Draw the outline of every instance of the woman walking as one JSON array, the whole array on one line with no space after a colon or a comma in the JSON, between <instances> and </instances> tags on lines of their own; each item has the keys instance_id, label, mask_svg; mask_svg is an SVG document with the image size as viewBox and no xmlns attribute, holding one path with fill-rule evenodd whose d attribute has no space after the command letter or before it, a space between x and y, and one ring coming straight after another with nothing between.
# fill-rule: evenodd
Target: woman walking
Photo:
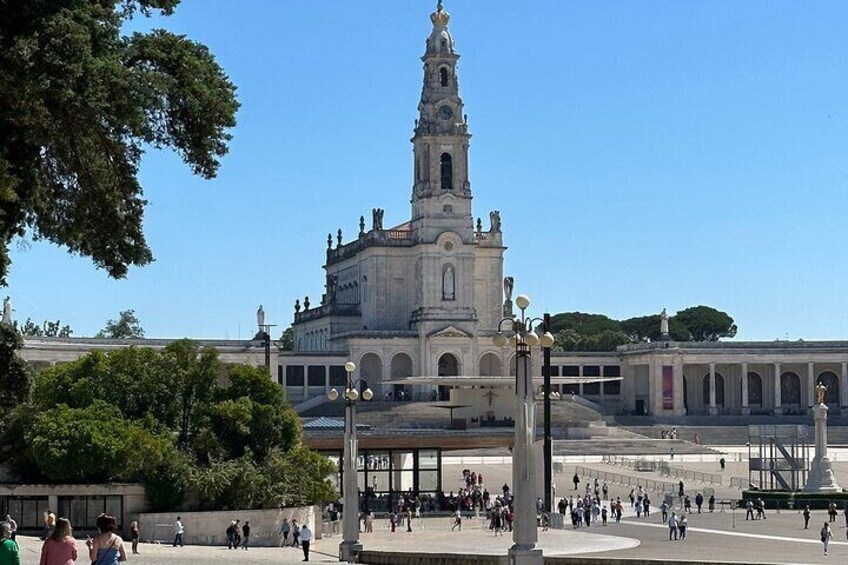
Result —
<instances>
[{"instance_id":1,"label":"woman walking","mask_svg":"<svg viewBox=\"0 0 848 565\"><path fill-rule=\"evenodd\" d=\"M828 522L825 521L820 533L821 539L823 546L824 551L824 555L828 555L828 549L829 543L833 536L832 531L830 527Z\"/></svg>"},{"instance_id":2,"label":"woman walking","mask_svg":"<svg viewBox=\"0 0 848 565\"><path fill-rule=\"evenodd\" d=\"M138 546L140 537L140 533L139 526L137 521L133 521L130 526L131 546L133 554L138 554Z\"/></svg>"},{"instance_id":3,"label":"woman walking","mask_svg":"<svg viewBox=\"0 0 848 565\"><path fill-rule=\"evenodd\" d=\"M40 565L73 565L78 556L75 539L72 536L72 529L69 520L65 518L58 518L54 529L52 533L44 542L42 546Z\"/></svg>"},{"instance_id":4,"label":"woman walking","mask_svg":"<svg viewBox=\"0 0 848 565\"><path fill-rule=\"evenodd\" d=\"M126 561L127 558L122 538L114 533L117 526L115 517L104 513L97 517L96 524L100 534L94 538L90 538L86 540L86 544L89 550L89 557L93 565L116 565L120 562Z\"/></svg>"}]
</instances>

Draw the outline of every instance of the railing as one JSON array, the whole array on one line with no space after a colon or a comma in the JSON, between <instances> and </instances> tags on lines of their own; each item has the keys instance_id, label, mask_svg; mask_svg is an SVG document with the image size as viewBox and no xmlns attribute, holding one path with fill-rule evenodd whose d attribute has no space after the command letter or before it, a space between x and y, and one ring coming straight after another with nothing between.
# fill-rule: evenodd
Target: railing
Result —
<instances>
[{"instance_id":1,"label":"railing","mask_svg":"<svg viewBox=\"0 0 848 565\"><path fill-rule=\"evenodd\" d=\"M611 484L634 487L641 487L646 490L651 490L657 492L676 492L677 485L672 483L639 477L618 473L602 471L581 466L575 466L575 472L579 475L591 478L596 478L601 481Z\"/></svg>"},{"instance_id":2,"label":"railing","mask_svg":"<svg viewBox=\"0 0 848 565\"><path fill-rule=\"evenodd\" d=\"M662 461L651 461L644 458L637 458L613 456L603 456L602 463L618 466L626 467L638 471L657 471Z\"/></svg>"},{"instance_id":3,"label":"railing","mask_svg":"<svg viewBox=\"0 0 848 565\"><path fill-rule=\"evenodd\" d=\"M749 478L745 477L730 477L730 488L748 489L752 486L756 488L761 488L760 482L758 476L753 476Z\"/></svg>"},{"instance_id":4,"label":"railing","mask_svg":"<svg viewBox=\"0 0 848 565\"><path fill-rule=\"evenodd\" d=\"M723 485L723 477L719 474L696 471L669 466L666 462L660 462L659 471L662 476L712 484Z\"/></svg>"}]
</instances>

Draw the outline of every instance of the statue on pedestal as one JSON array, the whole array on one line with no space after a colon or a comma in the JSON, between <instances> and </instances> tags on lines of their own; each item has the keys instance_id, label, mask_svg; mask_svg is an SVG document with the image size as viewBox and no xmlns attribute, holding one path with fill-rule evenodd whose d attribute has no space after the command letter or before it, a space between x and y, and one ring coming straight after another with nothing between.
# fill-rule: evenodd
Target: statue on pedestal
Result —
<instances>
[{"instance_id":1,"label":"statue on pedestal","mask_svg":"<svg viewBox=\"0 0 848 565\"><path fill-rule=\"evenodd\" d=\"M669 335L669 317L666 308L663 308L661 315L661 334L664 339L667 339Z\"/></svg>"},{"instance_id":2,"label":"statue on pedestal","mask_svg":"<svg viewBox=\"0 0 848 565\"><path fill-rule=\"evenodd\" d=\"M816 404L824 405L826 400L826 396L827 388L820 380L815 388L816 396Z\"/></svg>"},{"instance_id":3,"label":"statue on pedestal","mask_svg":"<svg viewBox=\"0 0 848 565\"><path fill-rule=\"evenodd\" d=\"M265 313L264 309L262 305L260 305L256 313L257 317L257 323L260 331L264 331L265 323Z\"/></svg>"},{"instance_id":4,"label":"statue on pedestal","mask_svg":"<svg viewBox=\"0 0 848 565\"><path fill-rule=\"evenodd\" d=\"M1 320L3 324L11 325L13 324L12 317L12 313L13 311L11 299L8 295L3 302L2 320Z\"/></svg>"}]
</instances>

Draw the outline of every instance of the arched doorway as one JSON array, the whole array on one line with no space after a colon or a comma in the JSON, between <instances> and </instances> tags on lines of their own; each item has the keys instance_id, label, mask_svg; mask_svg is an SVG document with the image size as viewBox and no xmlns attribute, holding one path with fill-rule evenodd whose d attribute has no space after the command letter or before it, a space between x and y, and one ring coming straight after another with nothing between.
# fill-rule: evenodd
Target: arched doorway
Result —
<instances>
[{"instance_id":1,"label":"arched doorway","mask_svg":"<svg viewBox=\"0 0 848 565\"><path fill-rule=\"evenodd\" d=\"M836 374L830 371L827 371L820 374L815 383L821 382L826 387L825 402L828 406L840 407L840 395L839 380Z\"/></svg>"},{"instance_id":2,"label":"arched doorway","mask_svg":"<svg viewBox=\"0 0 848 565\"><path fill-rule=\"evenodd\" d=\"M445 353L439 358L438 365L438 376L442 377L444 376L459 376L459 361L457 357L450 353ZM439 400L445 401L449 400L449 391L451 387L439 385L438 392Z\"/></svg>"},{"instance_id":3,"label":"arched doorway","mask_svg":"<svg viewBox=\"0 0 848 565\"><path fill-rule=\"evenodd\" d=\"M404 379L412 376L413 364L411 357L405 353L398 353L391 358L390 375L392 380ZM411 400L411 387L406 385L394 384L392 392L386 391L383 397L387 394L397 400Z\"/></svg>"},{"instance_id":4,"label":"arched doorway","mask_svg":"<svg viewBox=\"0 0 848 565\"><path fill-rule=\"evenodd\" d=\"M752 372L747 373L748 403L748 407L753 406L762 407L763 395L762 388L763 390L763 385L761 376L758 373Z\"/></svg>"},{"instance_id":5,"label":"arched doorway","mask_svg":"<svg viewBox=\"0 0 848 565\"><path fill-rule=\"evenodd\" d=\"M381 358L376 353L367 353L360 359L359 368L359 378L363 379L367 382L367 386L372 390L376 398L382 398L383 363ZM360 383L360 389L364 390L365 386Z\"/></svg>"},{"instance_id":6,"label":"arched doorway","mask_svg":"<svg viewBox=\"0 0 848 565\"><path fill-rule=\"evenodd\" d=\"M479 376L502 376L502 368L500 356L494 353L490 352L481 356L479 363Z\"/></svg>"},{"instance_id":7,"label":"arched doorway","mask_svg":"<svg viewBox=\"0 0 848 565\"><path fill-rule=\"evenodd\" d=\"M782 374L780 379L781 393L781 405L800 405L801 401L801 393L800 378L795 372L787 372Z\"/></svg>"},{"instance_id":8,"label":"arched doorway","mask_svg":"<svg viewBox=\"0 0 848 565\"><path fill-rule=\"evenodd\" d=\"M725 402L724 393L724 378L721 374L716 372L715 375L715 388L716 406L724 406ZM710 375L708 374L703 377L703 404L707 406L710 405Z\"/></svg>"}]
</instances>

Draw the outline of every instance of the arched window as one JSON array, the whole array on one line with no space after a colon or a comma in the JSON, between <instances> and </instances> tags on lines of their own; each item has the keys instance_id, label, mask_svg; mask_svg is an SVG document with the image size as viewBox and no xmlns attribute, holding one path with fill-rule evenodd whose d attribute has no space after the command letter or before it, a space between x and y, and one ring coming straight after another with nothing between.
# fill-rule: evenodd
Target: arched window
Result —
<instances>
[{"instance_id":1,"label":"arched window","mask_svg":"<svg viewBox=\"0 0 848 565\"><path fill-rule=\"evenodd\" d=\"M839 385L839 380L836 374L830 371L827 371L820 374L816 382L820 382L826 386L825 403L829 405L839 405L840 394Z\"/></svg>"},{"instance_id":2,"label":"arched window","mask_svg":"<svg viewBox=\"0 0 848 565\"><path fill-rule=\"evenodd\" d=\"M761 376L757 373L753 372L748 372L748 405L762 406L762 388L763 388Z\"/></svg>"},{"instance_id":3,"label":"arched window","mask_svg":"<svg viewBox=\"0 0 848 565\"><path fill-rule=\"evenodd\" d=\"M448 72L447 68L443 67L439 70L440 81L440 85L443 87L447 87L449 84Z\"/></svg>"},{"instance_id":4,"label":"arched window","mask_svg":"<svg viewBox=\"0 0 848 565\"><path fill-rule=\"evenodd\" d=\"M724 406L724 377L719 373L715 373L715 383L716 405L719 406ZM710 405L710 384L709 386L710 379L709 374L704 376L703 383L703 405Z\"/></svg>"},{"instance_id":5,"label":"arched window","mask_svg":"<svg viewBox=\"0 0 848 565\"><path fill-rule=\"evenodd\" d=\"M801 396L800 378L795 372L786 372L781 375L781 403L784 405L799 405Z\"/></svg>"},{"instance_id":6,"label":"arched window","mask_svg":"<svg viewBox=\"0 0 848 565\"><path fill-rule=\"evenodd\" d=\"M451 190L453 186L452 175L452 156L448 153L442 153L440 160L441 176L441 190Z\"/></svg>"}]
</instances>

